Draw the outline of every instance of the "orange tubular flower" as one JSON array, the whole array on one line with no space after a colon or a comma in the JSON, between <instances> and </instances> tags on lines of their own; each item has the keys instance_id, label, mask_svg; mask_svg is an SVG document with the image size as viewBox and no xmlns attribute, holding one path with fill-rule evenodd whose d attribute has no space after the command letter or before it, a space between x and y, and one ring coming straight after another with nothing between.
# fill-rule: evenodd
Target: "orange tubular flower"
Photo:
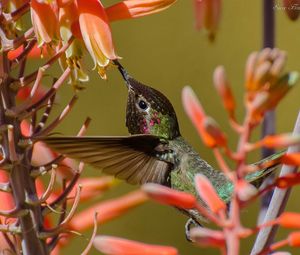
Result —
<instances>
[{"instance_id":1,"label":"orange tubular flower","mask_svg":"<svg viewBox=\"0 0 300 255\"><path fill-rule=\"evenodd\" d=\"M0 202L1 200L0 206L0 210L12 210L15 206L14 200L12 194L7 192L0 192ZM8 253L6 254L13 253L13 252L10 248L3 234L1 234L0 237L0 251L5 251ZM6 172L0 169L0 183L7 183L9 180L8 176ZM9 224L14 222L16 220L14 219L9 219L3 216L0 216L0 224ZM13 238L10 233L9 235L8 233L9 238Z\"/></svg>"},{"instance_id":2,"label":"orange tubular flower","mask_svg":"<svg viewBox=\"0 0 300 255\"><path fill-rule=\"evenodd\" d=\"M195 207L196 203L196 198L192 195L188 193L177 191L168 187L153 183L149 183L142 186L142 190L146 192L149 197L163 204L171 205L179 208L190 209Z\"/></svg>"},{"instance_id":3,"label":"orange tubular flower","mask_svg":"<svg viewBox=\"0 0 300 255\"><path fill-rule=\"evenodd\" d=\"M223 66L219 66L215 69L214 74L214 84L217 91L220 96L225 109L226 109L229 114L229 115L232 119L234 116L235 106L235 102L230 86L229 82L226 76L225 70Z\"/></svg>"},{"instance_id":4,"label":"orange tubular flower","mask_svg":"<svg viewBox=\"0 0 300 255\"><path fill-rule=\"evenodd\" d=\"M75 37L82 38L87 49L92 57L96 67L101 77L105 79L106 77L105 71L112 61L118 58L115 52L111 33L110 22L114 21L139 17L159 12L167 8L177 0L129 0L118 3L105 9L100 0L77 0L78 22L74 22L72 25L72 32Z\"/></svg>"},{"instance_id":5,"label":"orange tubular flower","mask_svg":"<svg viewBox=\"0 0 300 255\"><path fill-rule=\"evenodd\" d=\"M207 205L209 208L213 213L217 213L222 210L226 210L226 205L220 198L216 192L214 188L208 179L208 178L201 174L197 174L195 178L195 185L199 195Z\"/></svg>"},{"instance_id":6,"label":"orange tubular flower","mask_svg":"<svg viewBox=\"0 0 300 255\"><path fill-rule=\"evenodd\" d=\"M175 248L168 246L152 245L120 238L109 236L97 236L94 240L94 247L98 250L105 254L110 255L130 255L134 254L153 255L178 255L178 252Z\"/></svg>"},{"instance_id":7,"label":"orange tubular flower","mask_svg":"<svg viewBox=\"0 0 300 255\"><path fill-rule=\"evenodd\" d=\"M217 146L226 146L226 138L219 128L215 121L213 121L211 117L206 116L202 106L194 92L188 85L182 90L182 102L185 110L187 114L196 128L204 144L208 147L213 148Z\"/></svg>"},{"instance_id":8,"label":"orange tubular flower","mask_svg":"<svg viewBox=\"0 0 300 255\"><path fill-rule=\"evenodd\" d=\"M204 127L206 131L215 141L216 145L220 146L221 147L226 147L227 145L227 139L225 135L221 130L219 126L216 121L212 118L211 117L207 117L204 121Z\"/></svg>"},{"instance_id":9,"label":"orange tubular flower","mask_svg":"<svg viewBox=\"0 0 300 255\"><path fill-rule=\"evenodd\" d=\"M60 57L60 63L63 69L70 67L71 71L70 78L70 82L74 88L81 88L78 82L85 82L89 81L89 78L82 67L82 60L84 53L84 45L82 40L80 31L77 32L79 38L75 38L71 44L66 51L64 56ZM60 34L62 41L63 45L67 44L69 40L72 36L72 25L78 23L78 13L77 6L75 2L71 2L59 9L59 18ZM60 3L61 5L64 3Z\"/></svg>"},{"instance_id":10,"label":"orange tubular flower","mask_svg":"<svg viewBox=\"0 0 300 255\"><path fill-rule=\"evenodd\" d=\"M41 52L42 54L43 52L42 56L48 57L47 56L47 48L45 47L39 48L35 45L32 49L28 54L29 59L30 58L37 59L41 57ZM9 60L13 60L18 57L23 53L25 47L21 46L20 47L14 50L12 50L8 52L8 56Z\"/></svg>"},{"instance_id":11,"label":"orange tubular flower","mask_svg":"<svg viewBox=\"0 0 300 255\"><path fill-rule=\"evenodd\" d=\"M300 153L287 153L289 154L285 154L281 159L281 163L283 164L290 165L298 165L299 167L300 163Z\"/></svg>"},{"instance_id":12,"label":"orange tubular flower","mask_svg":"<svg viewBox=\"0 0 300 255\"><path fill-rule=\"evenodd\" d=\"M288 242L289 246L294 247L300 247L300 231L296 231L298 232L293 232L289 234L288 238Z\"/></svg>"},{"instance_id":13,"label":"orange tubular flower","mask_svg":"<svg viewBox=\"0 0 300 255\"><path fill-rule=\"evenodd\" d=\"M257 148L261 146L263 146L269 148L278 148L291 146L300 143L300 135L294 135L291 133L281 133L283 134L275 135L270 135L265 137L260 141L255 144L256 149Z\"/></svg>"},{"instance_id":14,"label":"orange tubular flower","mask_svg":"<svg viewBox=\"0 0 300 255\"><path fill-rule=\"evenodd\" d=\"M257 193L257 189L251 184L244 180L239 180L237 183L236 187L237 193L238 196L241 201L246 201L252 197Z\"/></svg>"},{"instance_id":15,"label":"orange tubular flower","mask_svg":"<svg viewBox=\"0 0 300 255\"><path fill-rule=\"evenodd\" d=\"M214 40L215 34L217 30L220 20L221 15L222 1L220 0L194 0L195 6L196 24L196 28L200 30L204 28L208 31L208 35L210 40Z\"/></svg>"},{"instance_id":16,"label":"orange tubular flower","mask_svg":"<svg viewBox=\"0 0 300 255\"><path fill-rule=\"evenodd\" d=\"M32 0L31 3L31 17L33 26L36 36L38 42L38 46L40 47L45 43L47 44L53 42L55 43L58 39L59 38L58 33L58 19L56 11L53 5L36 0Z\"/></svg>"},{"instance_id":17,"label":"orange tubular flower","mask_svg":"<svg viewBox=\"0 0 300 255\"><path fill-rule=\"evenodd\" d=\"M205 247L209 246L214 247L224 247L225 245L225 238L224 234L220 231L217 231L202 227L199 227L191 229L191 239L199 245Z\"/></svg>"},{"instance_id":18,"label":"orange tubular flower","mask_svg":"<svg viewBox=\"0 0 300 255\"><path fill-rule=\"evenodd\" d=\"M269 91L264 91L258 92L253 101L253 105L252 116L253 120L260 120L264 113L268 110L274 109L277 105L283 98L291 88L293 88L298 81L300 75L296 72L290 72L283 76L272 86L267 90Z\"/></svg>"},{"instance_id":19,"label":"orange tubular flower","mask_svg":"<svg viewBox=\"0 0 300 255\"><path fill-rule=\"evenodd\" d=\"M96 0L77 0L78 8L79 19L79 23L80 31L86 47L92 57L95 64L101 77L105 79L106 77L105 71L108 66L112 60L117 59L117 56L114 49L109 21L104 8L100 1Z\"/></svg>"},{"instance_id":20,"label":"orange tubular flower","mask_svg":"<svg viewBox=\"0 0 300 255\"><path fill-rule=\"evenodd\" d=\"M99 216L96 221L101 224L106 222L122 215L126 213L130 209L135 207L145 202L147 199L146 195L142 192L138 190L139 191L134 191L125 195L121 197L101 202L76 214L69 223L69 227L77 231L82 231L92 227L94 223L93 216L95 212L99 212Z\"/></svg>"},{"instance_id":21,"label":"orange tubular flower","mask_svg":"<svg viewBox=\"0 0 300 255\"><path fill-rule=\"evenodd\" d=\"M136 18L156 13L164 10L171 6L176 0L128 0L116 4L110 7L106 8L106 12L110 22L118 20Z\"/></svg>"},{"instance_id":22,"label":"orange tubular flower","mask_svg":"<svg viewBox=\"0 0 300 255\"><path fill-rule=\"evenodd\" d=\"M275 184L276 187L284 189L291 187L300 183L300 173L290 173L292 174L285 175L276 179Z\"/></svg>"},{"instance_id":23,"label":"orange tubular flower","mask_svg":"<svg viewBox=\"0 0 300 255\"><path fill-rule=\"evenodd\" d=\"M58 7L64 7L74 2L74 0L56 0Z\"/></svg>"},{"instance_id":24,"label":"orange tubular flower","mask_svg":"<svg viewBox=\"0 0 300 255\"><path fill-rule=\"evenodd\" d=\"M289 212L283 212L277 219L277 223L281 226L287 228L300 228L300 215L299 213Z\"/></svg>"},{"instance_id":25,"label":"orange tubular flower","mask_svg":"<svg viewBox=\"0 0 300 255\"><path fill-rule=\"evenodd\" d=\"M10 210L14 208L14 206L15 206L13 197L11 193L1 192L0 193L0 200L1 198L0 210ZM6 183L9 181L7 173L3 170L0 169L0 183ZM5 220L5 217L1 216L0 217L0 221Z\"/></svg>"},{"instance_id":26,"label":"orange tubular flower","mask_svg":"<svg viewBox=\"0 0 300 255\"><path fill-rule=\"evenodd\" d=\"M93 198L97 197L99 198L103 193L111 188L116 185L119 181L114 178L115 177L109 176L103 176L99 177L85 178L80 178L80 179L78 183L82 186L82 190L80 196L80 202L86 201ZM77 187L74 187L70 193L69 197L75 197L77 191Z\"/></svg>"}]
</instances>

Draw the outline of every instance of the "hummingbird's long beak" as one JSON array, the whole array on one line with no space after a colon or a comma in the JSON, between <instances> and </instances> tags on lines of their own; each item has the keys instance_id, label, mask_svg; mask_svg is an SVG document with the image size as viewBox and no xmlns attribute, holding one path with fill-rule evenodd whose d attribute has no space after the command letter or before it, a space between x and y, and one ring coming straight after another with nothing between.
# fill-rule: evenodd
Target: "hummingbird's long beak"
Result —
<instances>
[{"instance_id":1,"label":"hummingbird's long beak","mask_svg":"<svg viewBox=\"0 0 300 255\"><path fill-rule=\"evenodd\" d=\"M113 61L116 66L117 64L118 69L120 72L124 80L126 85L128 88L128 90L131 86L130 78L131 78L130 76L125 69L120 63L118 60L115 60Z\"/></svg>"}]
</instances>

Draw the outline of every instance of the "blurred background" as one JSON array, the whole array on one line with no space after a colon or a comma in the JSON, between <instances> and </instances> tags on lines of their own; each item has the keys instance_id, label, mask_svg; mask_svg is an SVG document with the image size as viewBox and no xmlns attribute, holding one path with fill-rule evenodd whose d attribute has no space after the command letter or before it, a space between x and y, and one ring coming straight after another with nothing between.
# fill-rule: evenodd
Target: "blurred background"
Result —
<instances>
[{"instance_id":1,"label":"blurred background","mask_svg":"<svg viewBox=\"0 0 300 255\"><path fill-rule=\"evenodd\" d=\"M227 121L226 114L212 84L212 75L216 66L224 64L238 104L237 112L240 121L243 115L244 65L250 52L260 49L262 44L262 0L249 1L231 0L223 1L222 20L214 43L209 42L205 33L196 31L194 24L193 0L178 0L176 4L164 12L139 19L112 23L113 37L117 54L123 58L121 62L131 75L138 80L163 92L170 100L176 110L182 134L195 148L205 160L217 168L215 160L210 150L204 147L194 128L184 112L181 101L181 93L183 86L190 85L197 94L207 113L214 117L228 135L231 146L235 146L237 139L236 135L230 128ZM117 70L111 68L108 72L108 81L101 80L96 71L92 70L92 64L88 58L85 64L91 78L85 90L79 93L79 100L74 110L57 130L67 135L74 135L79 129L86 116L92 117L92 122L88 131L88 135L128 135L125 125L125 111L127 96L126 88ZM123 216L98 227L98 234L117 236L149 243L176 246L182 255L207 254L218 254L217 250L196 247L185 240L184 227L187 218L172 208L152 202L148 202ZM299 50L300 40L300 22L291 22L286 16L283 10L276 9L276 47L288 52L288 70L300 70L300 54ZM288 132L292 130L300 105L300 86L290 92L277 109L277 132ZM259 203L257 203L243 211L243 224L251 226L255 225ZM115 197L137 188L126 184L122 183L100 199L96 198L93 202ZM64 254L76 254L85 247L87 242L80 237L76 237L70 246L64 249ZM73 94L72 88L65 86L59 95L59 101L55 110L60 110ZM300 190L295 188L288 205L288 210L299 211L299 203L297 199L297 194ZM241 254L248 254L254 240L243 242ZM98 170L86 167L84 174L88 176L96 176L100 174ZM248 157L250 162L256 161L259 157L259 152ZM102 0L103 4L107 6L117 1ZM286 235L282 230L277 237L282 237ZM256 131L254 138L260 136L260 130ZM54 77L59 70L52 69ZM88 238L92 232L88 232L83 234ZM90 254L100 254L93 250Z\"/></svg>"}]
</instances>

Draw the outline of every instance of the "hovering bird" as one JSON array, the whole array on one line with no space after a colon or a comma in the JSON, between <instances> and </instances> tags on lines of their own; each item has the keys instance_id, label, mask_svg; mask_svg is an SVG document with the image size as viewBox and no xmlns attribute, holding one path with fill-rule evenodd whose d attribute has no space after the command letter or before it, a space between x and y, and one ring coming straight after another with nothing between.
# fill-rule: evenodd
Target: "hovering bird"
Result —
<instances>
[{"instance_id":1,"label":"hovering bird","mask_svg":"<svg viewBox=\"0 0 300 255\"><path fill-rule=\"evenodd\" d=\"M116 62L126 84L128 91L128 97L126 115L126 123L130 136L102 137L104 136L80 137L56 137L52 136L39 138L56 151L65 155L71 158L77 159L97 168L101 169L106 173L127 181L128 183L133 184L156 183L170 187L176 190L188 192L196 196L201 200L195 189L194 182L194 178L196 174L200 173L206 176L211 182L221 199L229 204L233 190L233 185L221 171L216 170L205 161L186 141L181 135L175 111L167 97L157 90L139 82L129 75L119 62ZM187 223L186 228L188 230L191 223L201 225L204 219L196 210L183 210L183 212L191 218ZM246 179L251 183L255 183L272 171L274 167L268 168L247 176Z\"/></svg>"}]
</instances>

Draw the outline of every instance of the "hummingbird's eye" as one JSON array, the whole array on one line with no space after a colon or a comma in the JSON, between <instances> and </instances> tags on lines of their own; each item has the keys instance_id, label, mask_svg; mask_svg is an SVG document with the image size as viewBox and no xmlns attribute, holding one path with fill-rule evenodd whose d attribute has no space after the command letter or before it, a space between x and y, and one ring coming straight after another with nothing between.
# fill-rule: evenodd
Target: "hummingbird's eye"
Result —
<instances>
[{"instance_id":1,"label":"hummingbird's eye","mask_svg":"<svg viewBox=\"0 0 300 255\"><path fill-rule=\"evenodd\" d=\"M139 100L138 105L141 110L147 110L148 106L146 102L143 100Z\"/></svg>"}]
</instances>

